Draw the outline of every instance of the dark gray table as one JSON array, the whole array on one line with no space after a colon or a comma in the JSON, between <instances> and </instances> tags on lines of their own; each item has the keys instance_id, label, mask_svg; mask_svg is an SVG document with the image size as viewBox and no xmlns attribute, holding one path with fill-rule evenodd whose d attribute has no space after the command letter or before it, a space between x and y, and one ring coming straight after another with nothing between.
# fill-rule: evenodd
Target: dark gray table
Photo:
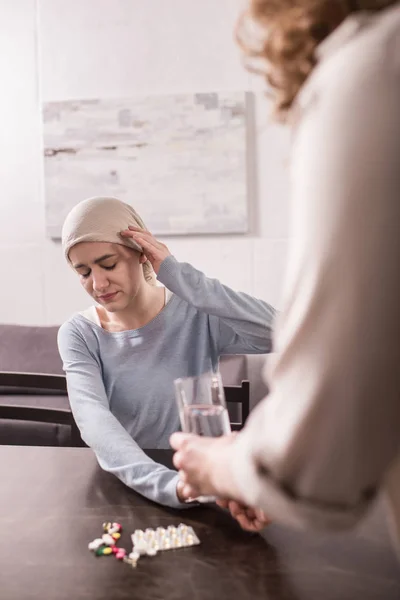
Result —
<instances>
[{"instance_id":1,"label":"dark gray table","mask_svg":"<svg viewBox=\"0 0 400 600\"><path fill-rule=\"evenodd\" d=\"M266 529L262 536L244 533L229 516L219 509L204 507L183 511L168 510L147 501L124 486L114 477L101 471L90 449L12 447L0 445L0 600L79 600L83 599L104 600L134 599L147 600L242 600L255 599L306 600L400 600L400 570L388 538L382 509L378 506L358 531L328 538L294 531L275 525ZM88 542L100 535L102 523L107 520L118 521L126 528L120 544L130 549L129 535L134 529L178 524L183 521L193 526L202 543L199 547L163 552L152 558L140 559L136 571L111 557L96 558L87 549ZM151 453L156 460L168 464L172 456L166 450Z\"/></svg>"}]
</instances>

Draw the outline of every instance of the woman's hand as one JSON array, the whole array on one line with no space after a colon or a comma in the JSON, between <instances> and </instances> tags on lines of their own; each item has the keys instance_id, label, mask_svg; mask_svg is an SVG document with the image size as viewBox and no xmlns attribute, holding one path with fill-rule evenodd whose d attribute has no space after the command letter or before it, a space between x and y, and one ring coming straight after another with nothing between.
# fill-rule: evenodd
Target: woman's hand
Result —
<instances>
[{"instance_id":1,"label":"woman's hand","mask_svg":"<svg viewBox=\"0 0 400 600\"><path fill-rule=\"evenodd\" d=\"M191 501L191 498L184 493L184 487L185 485L183 481L179 480L177 484L176 491L176 492L178 499L181 503L185 503L186 502Z\"/></svg>"},{"instance_id":2,"label":"woman's hand","mask_svg":"<svg viewBox=\"0 0 400 600\"><path fill-rule=\"evenodd\" d=\"M141 246L145 255L152 265L155 272L157 275L161 264L165 258L171 255L170 251L166 245L158 241L150 232L130 225L129 228L120 232L121 237L131 237L137 244Z\"/></svg>"}]
</instances>

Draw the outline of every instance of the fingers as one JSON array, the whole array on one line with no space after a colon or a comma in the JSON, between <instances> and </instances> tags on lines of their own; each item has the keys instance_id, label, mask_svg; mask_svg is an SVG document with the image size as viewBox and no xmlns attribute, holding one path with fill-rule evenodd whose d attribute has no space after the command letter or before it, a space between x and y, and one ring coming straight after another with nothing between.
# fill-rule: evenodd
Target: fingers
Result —
<instances>
[{"instance_id":1,"label":"fingers","mask_svg":"<svg viewBox=\"0 0 400 600\"><path fill-rule=\"evenodd\" d=\"M173 463L177 470L181 470L183 469L185 461L184 451L189 442L194 436L190 434L178 433L178 432L171 435L170 440L170 444L172 448L176 451L173 457ZM186 475L182 470L182 477L186 477Z\"/></svg>"},{"instance_id":2,"label":"fingers","mask_svg":"<svg viewBox=\"0 0 400 600\"><path fill-rule=\"evenodd\" d=\"M249 515L247 511L238 514L236 519L240 525L244 530L254 532L258 532L264 529L268 524L269 522L256 519L254 519Z\"/></svg>"},{"instance_id":3,"label":"fingers","mask_svg":"<svg viewBox=\"0 0 400 600\"><path fill-rule=\"evenodd\" d=\"M130 237L139 244L142 248L148 252L157 249L156 241L146 237L140 233L132 231L124 230L119 233L123 237Z\"/></svg>"},{"instance_id":4,"label":"fingers","mask_svg":"<svg viewBox=\"0 0 400 600\"><path fill-rule=\"evenodd\" d=\"M186 484L183 482L181 482L182 485L180 489L180 495L183 497L185 502L189 501L193 501L196 497L200 495L198 490L193 486Z\"/></svg>"},{"instance_id":5,"label":"fingers","mask_svg":"<svg viewBox=\"0 0 400 600\"><path fill-rule=\"evenodd\" d=\"M150 232L133 226L129 226L128 229L131 234L135 239L139 239L144 241L149 244L157 248L162 248L163 244L156 239Z\"/></svg>"},{"instance_id":6,"label":"fingers","mask_svg":"<svg viewBox=\"0 0 400 600\"><path fill-rule=\"evenodd\" d=\"M232 500L220 498L215 502L222 508L230 510L231 515L240 525L245 530L251 532L258 532L264 529L271 522L262 510L249 507L239 502Z\"/></svg>"},{"instance_id":7,"label":"fingers","mask_svg":"<svg viewBox=\"0 0 400 600\"><path fill-rule=\"evenodd\" d=\"M179 480L177 486L177 495L180 502L189 502L193 501L194 496L193 493L193 488L190 487L192 486L187 485L181 480Z\"/></svg>"},{"instance_id":8,"label":"fingers","mask_svg":"<svg viewBox=\"0 0 400 600\"><path fill-rule=\"evenodd\" d=\"M171 254L167 246L156 239L150 232L134 226L129 226L129 228L121 231L119 235L123 238L131 238L142 250L142 251L150 262L156 274L157 274L163 261Z\"/></svg>"},{"instance_id":9,"label":"fingers","mask_svg":"<svg viewBox=\"0 0 400 600\"><path fill-rule=\"evenodd\" d=\"M200 496L200 492L195 486L187 484L184 476L184 472L179 472L179 478L176 489L177 496L180 502L187 503L196 501L196 497Z\"/></svg>"},{"instance_id":10,"label":"fingers","mask_svg":"<svg viewBox=\"0 0 400 600\"><path fill-rule=\"evenodd\" d=\"M181 449L193 436L192 434L187 434L179 432L174 432L170 437L170 444L173 449L177 451Z\"/></svg>"},{"instance_id":11,"label":"fingers","mask_svg":"<svg viewBox=\"0 0 400 600\"><path fill-rule=\"evenodd\" d=\"M124 237L129 237L136 238L136 237L139 233L139 231L135 232L129 229L125 229L120 231L119 234Z\"/></svg>"},{"instance_id":12,"label":"fingers","mask_svg":"<svg viewBox=\"0 0 400 600\"><path fill-rule=\"evenodd\" d=\"M261 530L262 528L261 522L257 521L258 520L252 518L254 511L235 501L224 499L217 499L216 504L222 508L227 509L230 511L232 517L235 518L242 528L247 531L253 532Z\"/></svg>"},{"instance_id":13,"label":"fingers","mask_svg":"<svg viewBox=\"0 0 400 600\"><path fill-rule=\"evenodd\" d=\"M140 232L140 233L152 235L148 230L142 229L142 228L130 225L129 227L128 225L128 229L132 231Z\"/></svg>"},{"instance_id":14,"label":"fingers","mask_svg":"<svg viewBox=\"0 0 400 600\"><path fill-rule=\"evenodd\" d=\"M145 236L152 237L155 239L153 235L147 230L134 226L129 226L121 232L127 235L134 235L139 234Z\"/></svg>"},{"instance_id":15,"label":"fingers","mask_svg":"<svg viewBox=\"0 0 400 600\"><path fill-rule=\"evenodd\" d=\"M173 456L173 464L178 471L182 472L183 459L182 455L178 452L176 452Z\"/></svg>"},{"instance_id":16,"label":"fingers","mask_svg":"<svg viewBox=\"0 0 400 600\"><path fill-rule=\"evenodd\" d=\"M186 484L185 484L183 488L183 493L185 497L188 501L193 501L196 497L200 495L200 493L198 489L190 485Z\"/></svg>"},{"instance_id":17,"label":"fingers","mask_svg":"<svg viewBox=\"0 0 400 600\"><path fill-rule=\"evenodd\" d=\"M256 531L253 521L248 518L245 513L240 513L236 518L239 524L244 530L254 532L252 531Z\"/></svg>"},{"instance_id":18,"label":"fingers","mask_svg":"<svg viewBox=\"0 0 400 600\"><path fill-rule=\"evenodd\" d=\"M183 492L184 484L183 482L179 480L176 487L176 493L178 498L180 502L184 502L187 498L185 496Z\"/></svg>"},{"instance_id":19,"label":"fingers","mask_svg":"<svg viewBox=\"0 0 400 600\"><path fill-rule=\"evenodd\" d=\"M270 521L268 520L264 520L266 521L255 519L253 522L253 524L255 528L256 531L261 531L265 528L270 524Z\"/></svg>"},{"instance_id":20,"label":"fingers","mask_svg":"<svg viewBox=\"0 0 400 600\"><path fill-rule=\"evenodd\" d=\"M255 509L255 518L266 523L270 523L271 521L261 509Z\"/></svg>"},{"instance_id":21,"label":"fingers","mask_svg":"<svg viewBox=\"0 0 400 600\"><path fill-rule=\"evenodd\" d=\"M181 469L177 472L179 473L180 480L185 483L187 482L187 477L186 472Z\"/></svg>"},{"instance_id":22,"label":"fingers","mask_svg":"<svg viewBox=\"0 0 400 600\"><path fill-rule=\"evenodd\" d=\"M139 240L134 233L127 230L124 230L119 232L119 236L122 238L131 238L137 245L141 246L141 244L139 241Z\"/></svg>"},{"instance_id":23,"label":"fingers","mask_svg":"<svg viewBox=\"0 0 400 600\"><path fill-rule=\"evenodd\" d=\"M230 500L228 504L228 507L233 517L236 518L242 513L245 512L246 508L245 506L241 504L236 501Z\"/></svg>"}]
</instances>

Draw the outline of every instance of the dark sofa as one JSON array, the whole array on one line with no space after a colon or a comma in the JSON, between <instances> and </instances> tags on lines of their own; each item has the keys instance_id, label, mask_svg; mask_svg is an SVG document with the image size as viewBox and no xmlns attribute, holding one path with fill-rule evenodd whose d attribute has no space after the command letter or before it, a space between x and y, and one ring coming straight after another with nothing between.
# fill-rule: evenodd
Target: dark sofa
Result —
<instances>
[{"instance_id":1,"label":"dark sofa","mask_svg":"<svg viewBox=\"0 0 400 600\"><path fill-rule=\"evenodd\" d=\"M22 385L16 386L4 385L4 380L1 376L1 372L13 372L54 374L63 375L61 360L58 351L56 342L58 327L12 325L2 324L0 328L0 405L46 408L70 410L67 393L61 390ZM27 445L62 446L70 445L71 439L71 426L66 424L46 423L7 419L0 419L0 444Z\"/></svg>"}]
</instances>

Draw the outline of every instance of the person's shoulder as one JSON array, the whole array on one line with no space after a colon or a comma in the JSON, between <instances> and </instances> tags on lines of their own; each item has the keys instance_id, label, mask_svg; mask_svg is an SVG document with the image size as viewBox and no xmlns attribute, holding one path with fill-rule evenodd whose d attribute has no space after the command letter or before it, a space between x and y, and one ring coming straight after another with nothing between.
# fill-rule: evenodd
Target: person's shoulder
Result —
<instances>
[{"instance_id":1,"label":"person's shoulder","mask_svg":"<svg viewBox=\"0 0 400 600\"><path fill-rule=\"evenodd\" d=\"M60 327L58 331L58 338L59 344L63 341L69 341L75 338L87 339L87 335L93 328L93 324L80 313L75 313L66 320Z\"/></svg>"},{"instance_id":2,"label":"person's shoulder","mask_svg":"<svg viewBox=\"0 0 400 600\"><path fill-rule=\"evenodd\" d=\"M356 76L359 81L367 77L376 76L384 77L388 75L394 75L399 72L400 64L399 52L400 34L400 3L398 5L376 15L366 19L364 25L360 26L360 30L349 43L344 45L340 62L342 66L346 65L346 69L342 74L345 80Z\"/></svg>"},{"instance_id":3,"label":"person's shoulder","mask_svg":"<svg viewBox=\"0 0 400 600\"><path fill-rule=\"evenodd\" d=\"M319 63L309 81L299 95L300 112L304 114L311 108L327 108L331 111L344 109L348 112L362 103L363 107L376 103L387 94L388 90L400 86L400 4L375 15L362 14L350 18L322 44L318 52Z\"/></svg>"}]
</instances>

